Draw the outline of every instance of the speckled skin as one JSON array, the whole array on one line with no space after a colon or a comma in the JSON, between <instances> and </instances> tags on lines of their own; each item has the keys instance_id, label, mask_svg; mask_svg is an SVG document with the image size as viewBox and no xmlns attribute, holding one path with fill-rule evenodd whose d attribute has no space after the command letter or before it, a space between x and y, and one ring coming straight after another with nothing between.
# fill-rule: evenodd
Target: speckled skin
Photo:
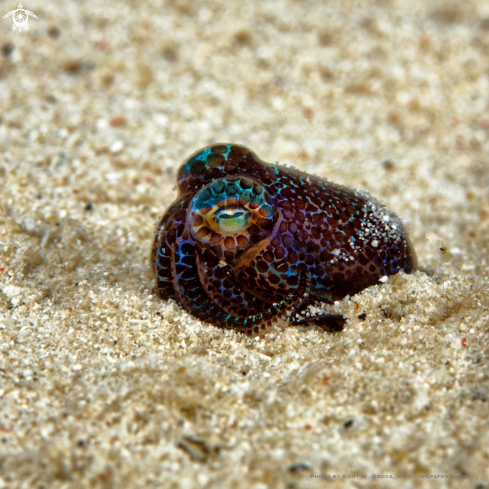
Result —
<instances>
[{"instance_id":1,"label":"speckled skin","mask_svg":"<svg viewBox=\"0 0 489 489\"><path fill-rule=\"evenodd\" d=\"M248 333L264 330L286 314L295 316L309 304L317 302L330 303L377 283L382 276L391 275L403 269L407 274L416 268L416 256L403 225L395 215L369 195L293 169L263 162L249 149L241 145L217 144L199 150L184 162L178 172L178 197L157 224L151 260L156 280L155 293L162 299L175 299L190 313L203 321ZM324 323L324 319L339 320L339 316L323 315L318 318L308 318L306 322Z\"/></svg>"}]
</instances>

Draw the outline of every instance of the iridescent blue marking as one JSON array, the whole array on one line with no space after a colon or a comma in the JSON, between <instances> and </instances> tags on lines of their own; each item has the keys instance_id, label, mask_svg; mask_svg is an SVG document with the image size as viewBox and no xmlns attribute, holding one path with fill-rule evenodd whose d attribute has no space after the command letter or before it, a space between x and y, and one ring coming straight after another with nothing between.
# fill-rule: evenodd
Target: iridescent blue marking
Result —
<instances>
[{"instance_id":1,"label":"iridescent blue marking","mask_svg":"<svg viewBox=\"0 0 489 489\"><path fill-rule=\"evenodd\" d=\"M408 273L416 267L415 254L400 221L396 220L398 230L394 235L374 210L385 210L380 204L368 204L373 201L369 196L294 169L264 163L251 151L239 145L221 144L204 148L184 162L178 172L179 196L161 221L153 251L158 296L177 298L187 311L202 319L222 326L249 331L303 298L302 292L308 289L310 296L306 301L342 299L378 282L379 277L393 274L402 269ZM250 180L258 185L256 195L248 188ZM378 237L379 244L374 249L370 243L373 235ZM366 235L367 223L372 232ZM397 219L392 213L385 211L393 219Z\"/></svg>"}]
</instances>

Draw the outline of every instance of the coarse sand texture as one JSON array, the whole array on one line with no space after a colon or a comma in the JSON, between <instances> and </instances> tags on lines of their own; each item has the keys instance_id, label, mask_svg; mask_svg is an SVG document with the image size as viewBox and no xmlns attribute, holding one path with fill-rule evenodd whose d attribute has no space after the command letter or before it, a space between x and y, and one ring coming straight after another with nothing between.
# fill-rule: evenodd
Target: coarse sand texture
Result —
<instances>
[{"instance_id":1,"label":"coarse sand texture","mask_svg":"<svg viewBox=\"0 0 489 489\"><path fill-rule=\"evenodd\" d=\"M63 1L25 0L29 30L15 28L14 14L0 21L0 489L236 488L241 489L386 488L489 489L489 2L481 0L363 0L245 0ZM198 321L172 300L162 301L155 294L150 258L156 223L176 196L176 171L185 158L198 149L218 141L245 145L270 164L287 165L374 196L401 219L417 252L418 271L393 275L327 308L348 318L342 332L327 332L316 326L284 326L253 337ZM0 6L0 17L18 9L18 0L4 0Z\"/></svg>"}]
</instances>

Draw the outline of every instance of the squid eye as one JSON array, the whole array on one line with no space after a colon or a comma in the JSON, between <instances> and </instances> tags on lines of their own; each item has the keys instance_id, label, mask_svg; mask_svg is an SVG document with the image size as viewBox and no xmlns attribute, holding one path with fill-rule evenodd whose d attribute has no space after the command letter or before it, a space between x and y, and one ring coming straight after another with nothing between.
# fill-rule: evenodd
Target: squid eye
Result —
<instances>
[{"instance_id":1,"label":"squid eye","mask_svg":"<svg viewBox=\"0 0 489 489\"><path fill-rule=\"evenodd\" d=\"M251 213L245 208L237 206L226 206L221 208L214 214L213 218L219 230L225 233L233 234L245 230L248 226L250 222L250 217Z\"/></svg>"},{"instance_id":2,"label":"squid eye","mask_svg":"<svg viewBox=\"0 0 489 489\"><path fill-rule=\"evenodd\" d=\"M241 177L224 177L212 181L201 189L191 198L187 211L187 223L192 239L212 247L220 247L222 252L218 256L230 261L234 251L242 251L254 245L271 233L276 217L276 208L273 200L261 184L249 178Z\"/></svg>"}]
</instances>

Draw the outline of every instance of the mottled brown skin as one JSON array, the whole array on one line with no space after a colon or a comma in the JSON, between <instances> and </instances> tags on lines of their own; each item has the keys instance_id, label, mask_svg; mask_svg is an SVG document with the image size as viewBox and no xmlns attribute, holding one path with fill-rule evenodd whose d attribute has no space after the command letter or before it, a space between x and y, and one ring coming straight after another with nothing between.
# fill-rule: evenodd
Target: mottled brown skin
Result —
<instances>
[{"instance_id":1,"label":"mottled brown skin","mask_svg":"<svg viewBox=\"0 0 489 489\"><path fill-rule=\"evenodd\" d=\"M369 195L293 169L265 163L244 146L220 144L202 149L186 160L178 171L178 197L159 222L153 247L152 260L156 281L155 293L162 299L173 298L189 312L203 321L249 333L267 328L285 313L291 314L296 323L330 324L334 330L345 321L341 316L331 315L302 319L298 315L309 304L319 302L331 303L348 295L352 295L378 282L380 278L404 270L407 274L416 268L416 256L403 224L395 215Z\"/></svg>"}]
</instances>

